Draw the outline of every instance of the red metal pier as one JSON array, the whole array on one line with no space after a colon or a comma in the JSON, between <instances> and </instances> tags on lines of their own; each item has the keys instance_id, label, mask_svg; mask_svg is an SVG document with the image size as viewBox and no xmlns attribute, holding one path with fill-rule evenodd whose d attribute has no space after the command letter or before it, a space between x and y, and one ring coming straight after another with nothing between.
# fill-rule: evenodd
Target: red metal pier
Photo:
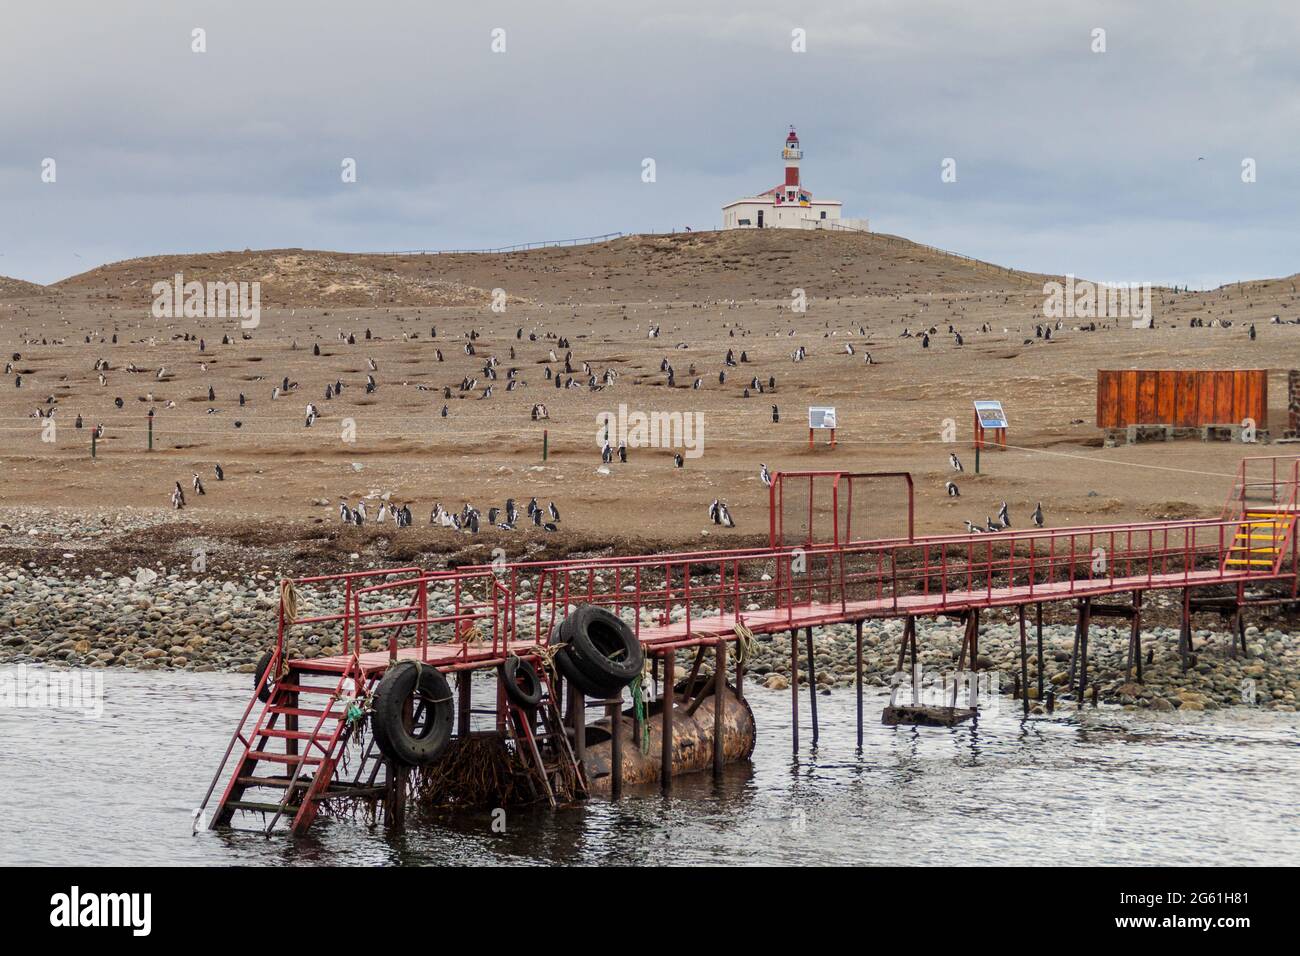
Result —
<instances>
[{"instance_id":1,"label":"red metal pier","mask_svg":"<svg viewBox=\"0 0 1300 956\"><path fill-rule=\"evenodd\" d=\"M916 619L945 615L966 621L961 657L978 665L979 614L989 607L1018 607L1022 630L1022 688L1027 688L1023 657L1025 610L1034 606L1041 636L1042 604L1071 602L1077 609L1080 635L1077 698L1081 705L1087 688L1087 633L1092 617L1117 615L1133 622L1128 656L1141 681L1141 607L1148 591L1180 591L1183 611L1179 650L1187 666L1193 612L1206 611L1233 618L1240 636L1246 607L1297 601L1297 497L1300 457L1245 458L1219 518L917 537L913 534L911 477L905 474L786 473L775 476L770 495L770 545L760 548L520 563L439 571L403 568L284 581L271 662L244 712L202 806L221 788L211 825L229 826L237 813L257 813L268 834L281 822L301 833L331 798L391 796L392 771L370 745L349 767L343 751L357 724L347 714L398 660L414 660L458 677L457 734L470 734L469 672L496 668L512 655L544 664L554 628L578 605L596 605L625 616L671 699L662 721L665 745L671 740L673 712L688 702L673 695L675 651L697 648L692 679L707 648L726 674L729 648L742 633L806 632L810 666L815 627L854 622L858 644L858 740L862 740L862 622L885 617L905 620L900 671L908 649L915 655ZM325 657L290 657L286 639L309 631L338 633L338 652ZM586 699L570 690L569 734L579 766L583 757ZM791 640L795 749L798 753L799 641ZM504 732L510 706L499 692L495 725ZM733 654L735 688L743 695L744 657ZM616 728L623 715L622 701L603 702ZM270 791L270 798L246 799L249 791ZM1234 634L1229 653L1245 650ZM816 698L810 695L815 740ZM1101 600L1125 594L1122 604Z\"/></svg>"}]
</instances>

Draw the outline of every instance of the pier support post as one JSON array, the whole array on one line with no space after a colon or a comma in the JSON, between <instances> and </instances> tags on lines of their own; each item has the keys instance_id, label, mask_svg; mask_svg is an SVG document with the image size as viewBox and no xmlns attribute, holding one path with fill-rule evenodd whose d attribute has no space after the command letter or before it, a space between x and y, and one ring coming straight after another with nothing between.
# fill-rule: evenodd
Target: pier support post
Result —
<instances>
[{"instance_id":1,"label":"pier support post","mask_svg":"<svg viewBox=\"0 0 1300 956\"><path fill-rule=\"evenodd\" d=\"M810 710L812 725L812 741L814 748L818 742L819 734L817 703L817 683L816 679L813 628L809 626L806 630L806 639L808 662L808 681L810 701Z\"/></svg>"},{"instance_id":2,"label":"pier support post","mask_svg":"<svg viewBox=\"0 0 1300 956\"><path fill-rule=\"evenodd\" d=\"M471 671L465 670L457 673L458 715L458 736L467 738L470 732L471 714Z\"/></svg>"},{"instance_id":3,"label":"pier support post","mask_svg":"<svg viewBox=\"0 0 1300 956\"><path fill-rule=\"evenodd\" d=\"M1179 637L1179 650L1181 669L1185 672L1188 668L1192 642L1190 612L1190 588L1183 588L1182 608Z\"/></svg>"},{"instance_id":4,"label":"pier support post","mask_svg":"<svg viewBox=\"0 0 1300 956\"><path fill-rule=\"evenodd\" d=\"M904 632L904 646L910 649L910 681L913 705L920 705L919 690L920 692L918 661L918 651L916 637L916 623L914 617L908 616L905 621Z\"/></svg>"},{"instance_id":5,"label":"pier support post","mask_svg":"<svg viewBox=\"0 0 1300 956\"><path fill-rule=\"evenodd\" d=\"M1088 653L1088 636L1091 614L1091 598L1083 598L1080 603L1079 614L1078 638L1079 650L1079 678L1077 695L1078 707L1082 709L1087 685Z\"/></svg>"},{"instance_id":6,"label":"pier support post","mask_svg":"<svg viewBox=\"0 0 1300 956\"><path fill-rule=\"evenodd\" d=\"M858 620L856 624L855 647L856 713L857 749L861 750L863 746L863 626L863 620Z\"/></svg>"},{"instance_id":7,"label":"pier support post","mask_svg":"<svg viewBox=\"0 0 1300 956\"><path fill-rule=\"evenodd\" d=\"M623 748L622 733L622 699L621 694L618 698L608 702L607 710L610 721L611 737L611 799L616 801L621 798L623 781L622 752Z\"/></svg>"},{"instance_id":8,"label":"pier support post","mask_svg":"<svg viewBox=\"0 0 1300 956\"><path fill-rule=\"evenodd\" d=\"M1242 657L1248 657L1245 635L1244 613L1243 608L1245 600L1245 586L1243 582L1238 584L1234 619L1235 631L1232 637L1232 658L1236 658L1238 654L1238 644Z\"/></svg>"},{"instance_id":9,"label":"pier support post","mask_svg":"<svg viewBox=\"0 0 1300 956\"><path fill-rule=\"evenodd\" d=\"M1079 622L1082 612L1082 599L1076 604L1077 617L1074 632L1073 641L1067 678L1067 687L1073 687L1076 678L1079 649Z\"/></svg>"},{"instance_id":10,"label":"pier support post","mask_svg":"<svg viewBox=\"0 0 1300 956\"><path fill-rule=\"evenodd\" d=\"M1022 603L1018 609L1021 666L1020 691L1023 701L1023 716L1029 717L1029 704L1027 668L1028 653L1027 648L1027 636L1025 607Z\"/></svg>"},{"instance_id":11,"label":"pier support post","mask_svg":"<svg viewBox=\"0 0 1300 956\"><path fill-rule=\"evenodd\" d=\"M575 760L585 773L586 741L586 705L585 694L570 682L571 706L571 717L574 734L574 754Z\"/></svg>"},{"instance_id":12,"label":"pier support post","mask_svg":"<svg viewBox=\"0 0 1300 956\"><path fill-rule=\"evenodd\" d=\"M1142 667L1141 622L1142 592L1135 590L1132 595L1132 607L1131 628L1128 657L1126 671L1126 680L1131 677L1135 668L1137 682L1142 684L1143 678Z\"/></svg>"},{"instance_id":13,"label":"pier support post","mask_svg":"<svg viewBox=\"0 0 1300 956\"><path fill-rule=\"evenodd\" d=\"M1037 678L1038 698L1041 702L1044 698L1044 664L1043 641L1043 607L1042 602L1038 602L1036 606L1037 660Z\"/></svg>"},{"instance_id":14,"label":"pier support post","mask_svg":"<svg viewBox=\"0 0 1300 956\"><path fill-rule=\"evenodd\" d=\"M963 633L949 707L956 708L960 684L960 676L965 667L967 653L970 646L972 629L975 625L974 611L966 613L965 628Z\"/></svg>"},{"instance_id":15,"label":"pier support post","mask_svg":"<svg viewBox=\"0 0 1300 956\"><path fill-rule=\"evenodd\" d=\"M727 644L725 639L718 639L715 651L714 697L713 746L713 773L715 777L722 777L724 764L724 710L726 699Z\"/></svg>"},{"instance_id":16,"label":"pier support post","mask_svg":"<svg viewBox=\"0 0 1300 956\"><path fill-rule=\"evenodd\" d=\"M664 682L664 690L662 695L661 788L664 794L670 794L672 787L673 715L675 703L675 652L669 649L663 656Z\"/></svg>"},{"instance_id":17,"label":"pier support post","mask_svg":"<svg viewBox=\"0 0 1300 956\"><path fill-rule=\"evenodd\" d=\"M387 826L399 829L404 828L408 785L410 768L387 760L387 781L384 802L384 819Z\"/></svg>"},{"instance_id":18,"label":"pier support post","mask_svg":"<svg viewBox=\"0 0 1300 956\"><path fill-rule=\"evenodd\" d=\"M793 629L790 633L791 655L791 675L790 680L792 715L792 742L793 752L796 757L799 751L799 701L798 697L799 667L798 631Z\"/></svg>"}]
</instances>

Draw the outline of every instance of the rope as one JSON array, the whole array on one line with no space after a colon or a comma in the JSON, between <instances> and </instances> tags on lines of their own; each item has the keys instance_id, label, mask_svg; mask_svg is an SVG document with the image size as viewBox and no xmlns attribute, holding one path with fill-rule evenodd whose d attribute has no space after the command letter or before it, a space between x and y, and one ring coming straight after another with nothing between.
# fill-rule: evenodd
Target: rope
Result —
<instances>
[{"instance_id":1,"label":"rope","mask_svg":"<svg viewBox=\"0 0 1300 956\"><path fill-rule=\"evenodd\" d=\"M280 601L285 614L285 622L287 626L297 621L299 597L292 580L288 579L282 579L280 587Z\"/></svg>"},{"instance_id":2,"label":"rope","mask_svg":"<svg viewBox=\"0 0 1300 956\"><path fill-rule=\"evenodd\" d=\"M743 623L738 621L733 628L737 638L737 644L736 651L738 663L743 664L752 656L756 642L753 632Z\"/></svg>"},{"instance_id":3,"label":"rope","mask_svg":"<svg viewBox=\"0 0 1300 956\"><path fill-rule=\"evenodd\" d=\"M561 648L565 646L562 642L546 646L534 644L524 649L525 655L536 655L541 661L544 668L553 681L558 675L554 662L555 656ZM512 653L511 656L519 656Z\"/></svg>"}]
</instances>

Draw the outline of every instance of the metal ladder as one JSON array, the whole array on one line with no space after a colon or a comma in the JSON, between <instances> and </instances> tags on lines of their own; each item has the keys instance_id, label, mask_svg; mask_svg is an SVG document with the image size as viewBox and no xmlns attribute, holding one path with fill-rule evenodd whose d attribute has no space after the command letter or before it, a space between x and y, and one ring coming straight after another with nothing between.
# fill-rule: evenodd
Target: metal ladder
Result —
<instances>
[{"instance_id":1,"label":"metal ladder","mask_svg":"<svg viewBox=\"0 0 1300 956\"><path fill-rule=\"evenodd\" d=\"M542 688L542 699L535 710L525 709L506 696L508 707L506 726L507 733L515 745L520 758L528 768L530 783L536 796L538 783L551 808L587 795L588 789L583 769L577 760L567 731L555 702L552 682L545 668L541 667L538 672ZM534 722L537 717L541 718L541 731L537 730Z\"/></svg>"}]
</instances>

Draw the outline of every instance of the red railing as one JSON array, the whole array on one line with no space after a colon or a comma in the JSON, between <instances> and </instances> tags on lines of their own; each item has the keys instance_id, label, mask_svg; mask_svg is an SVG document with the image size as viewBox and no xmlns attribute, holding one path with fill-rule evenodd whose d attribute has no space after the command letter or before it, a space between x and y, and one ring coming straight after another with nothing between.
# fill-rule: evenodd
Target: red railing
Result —
<instances>
[{"instance_id":1,"label":"red railing","mask_svg":"<svg viewBox=\"0 0 1300 956\"><path fill-rule=\"evenodd\" d=\"M756 629L777 630L836 617L843 620L908 613L932 613L1159 587L1175 587L1278 577L1289 554L1294 573L1297 543L1292 521L1277 521L1263 539L1277 559L1267 565L1233 566L1227 559L1236 552L1248 498L1267 497L1273 511L1294 511L1300 486L1300 459L1244 459L1224 517L955 535L911 536L911 478L907 538L867 542L853 541L850 521L840 521L841 489L852 489L852 479L906 479L902 473L879 474L797 473L809 482L829 480L834 522L832 540L799 547L752 548L627 557L584 558L473 567L429 573L411 569L371 573L402 578L355 588L352 575L344 576L351 653L361 654L366 636L386 634L391 659L403 637L427 659L432 626L440 643L459 642L463 662L502 657L517 643L546 645L552 631L576 604L592 604L631 614L629 622L640 639L679 641L698 627L750 619ZM776 508L784 476L776 476L772 533L781 534ZM324 615L297 623L337 620L341 615Z\"/></svg>"}]
</instances>

